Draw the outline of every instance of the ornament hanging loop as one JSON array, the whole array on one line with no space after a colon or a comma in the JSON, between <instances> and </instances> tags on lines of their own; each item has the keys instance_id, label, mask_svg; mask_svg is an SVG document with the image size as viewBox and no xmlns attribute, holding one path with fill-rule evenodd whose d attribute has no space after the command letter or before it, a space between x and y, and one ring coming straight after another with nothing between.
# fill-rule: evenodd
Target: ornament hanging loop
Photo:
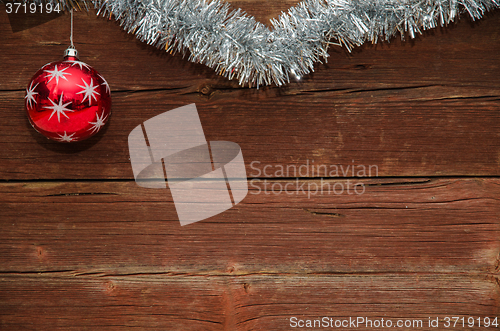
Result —
<instances>
[{"instance_id":1,"label":"ornament hanging loop","mask_svg":"<svg viewBox=\"0 0 500 331\"><path fill-rule=\"evenodd\" d=\"M71 7L70 11L71 17L71 23L70 42L70 46L65 50L64 55L65 59L67 57L73 57L77 59L78 59L78 52L75 47L73 41L73 10Z\"/></svg>"}]
</instances>

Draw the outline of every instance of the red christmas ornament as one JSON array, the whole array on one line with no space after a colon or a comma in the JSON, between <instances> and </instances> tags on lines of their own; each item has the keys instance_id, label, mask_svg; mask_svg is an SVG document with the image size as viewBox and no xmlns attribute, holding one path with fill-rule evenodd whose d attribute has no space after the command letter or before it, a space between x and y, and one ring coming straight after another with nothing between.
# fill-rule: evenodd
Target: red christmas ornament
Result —
<instances>
[{"instance_id":1,"label":"red christmas ornament","mask_svg":"<svg viewBox=\"0 0 500 331\"><path fill-rule=\"evenodd\" d=\"M84 140L99 132L109 119L111 106L111 98L109 85L106 81L95 69L78 59L76 49L71 47L66 50L64 60L50 63L38 70L27 87L25 99L25 104L29 119L34 129L50 139L61 142L74 142Z\"/></svg>"}]
</instances>

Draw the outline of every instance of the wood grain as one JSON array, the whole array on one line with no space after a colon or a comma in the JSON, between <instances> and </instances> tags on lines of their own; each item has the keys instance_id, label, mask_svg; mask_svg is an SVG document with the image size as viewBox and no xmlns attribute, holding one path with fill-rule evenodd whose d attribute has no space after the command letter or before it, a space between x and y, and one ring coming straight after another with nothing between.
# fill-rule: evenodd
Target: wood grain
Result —
<instances>
[{"instance_id":1,"label":"wood grain","mask_svg":"<svg viewBox=\"0 0 500 331\"><path fill-rule=\"evenodd\" d=\"M301 319L320 319L326 317L338 320L361 317L366 319L391 320L395 326L398 320L422 321L422 327L404 327L397 330L436 330L428 325L430 318L439 320L440 329L444 329L445 316L471 317L498 317L498 288L494 282L448 275L434 276L422 275L378 275L374 276L354 275L350 276L320 275L298 277L255 275L228 278L219 276L179 278L162 275L140 275L118 276L108 274L75 276L65 273L44 275L30 275L0 276L0 295L7 299L0 301L2 328L10 330L79 330L92 329L121 330L125 329L156 330L160 329L177 330L290 330L290 317ZM360 323L360 327L338 328L343 330L374 329ZM466 330L485 330L477 326L469 328L466 323Z\"/></svg>"},{"instance_id":2,"label":"wood grain","mask_svg":"<svg viewBox=\"0 0 500 331\"><path fill-rule=\"evenodd\" d=\"M425 272L488 274L498 273L500 246L499 196L500 183L499 179L430 179L389 181L372 179L363 181L366 190L363 194L347 193L347 180L331 181L345 187L344 193L323 190L316 192L312 181L299 182L297 187L295 181L251 182L248 196L233 209L201 222L181 228L169 191L139 188L134 182L102 183L98 182L22 183L0 185L0 197L6 206L0 212L3 239L0 243L1 270L5 272L51 272L55 271L140 273L161 272L184 275L199 274L222 274L283 273L297 274L336 273ZM287 191L279 194L278 184L283 189L288 182Z\"/></svg>"},{"instance_id":3,"label":"wood grain","mask_svg":"<svg viewBox=\"0 0 500 331\"><path fill-rule=\"evenodd\" d=\"M51 143L32 130L24 112L24 91L33 73L46 63L59 59L69 42L69 18L67 14L32 28L12 32L4 5L0 5L0 236L0 330L289 330L292 315L303 319L363 317L424 320L423 328L407 327L400 330L437 330L425 324L429 317L438 319L442 330L445 316L500 316L500 80L500 10L473 24L465 19L446 28L429 31L413 40L362 46L351 54L333 46L328 63L317 65L316 72L284 87L242 88L204 67L146 45L122 31L114 21L81 12L75 14L75 40L82 60L94 66L111 83L114 115L105 130L86 142L70 145ZM131 129L155 115L191 103L196 103L207 140L229 140L241 145L250 186L249 195L233 209L201 222L181 228L169 190L142 189L134 183L126 140ZM291 0L267 2L240 0L232 2L265 23L297 2ZM361 178L350 172L326 175L312 171L322 166L344 168L355 166L376 167L376 172ZM352 189L339 194L314 191L324 183ZM300 174L277 175L279 166L304 167ZM364 184L363 194L351 194L355 183ZM36 24L35 15L15 18ZM277 195L274 189L286 187L288 191Z\"/></svg>"},{"instance_id":4,"label":"wood grain","mask_svg":"<svg viewBox=\"0 0 500 331\"><path fill-rule=\"evenodd\" d=\"M313 175L313 165L331 167L374 166L372 176L497 176L500 172L500 114L493 99L480 101L473 98L459 101L386 101L393 93L381 92L372 98L369 92L351 93L322 93L322 99L315 95L295 96L262 100L238 99L238 106L234 100L200 101L197 97L181 96L165 91L126 94L115 94L113 101L113 117L105 132L88 141L69 146L51 142L32 130L22 108L22 92L3 93L4 101L0 106L0 147L0 171L2 178L22 180L45 179L133 179L127 144L128 133L143 121L162 112L195 102L208 141L221 140L234 141L241 146L249 177L262 171L267 166L274 174L279 166L310 167L304 174Z\"/></svg>"}]
</instances>

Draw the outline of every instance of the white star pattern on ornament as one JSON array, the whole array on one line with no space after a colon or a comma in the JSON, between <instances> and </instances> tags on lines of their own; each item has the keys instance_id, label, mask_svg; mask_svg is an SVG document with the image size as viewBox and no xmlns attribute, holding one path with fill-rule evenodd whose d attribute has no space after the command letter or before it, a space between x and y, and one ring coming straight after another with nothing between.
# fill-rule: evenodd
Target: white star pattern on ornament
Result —
<instances>
[{"instance_id":1,"label":"white star pattern on ornament","mask_svg":"<svg viewBox=\"0 0 500 331\"><path fill-rule=\"evenodd\" d=\"M104 111L101 115L101 117L100 118L98 114L96 114L96 122L90 122L88 123L93 125L92 127L88 129L88 131L92 131L92 133L94 133L100 130L103 125L104 127L105 122L107 119L109 115L109 113L105 118L104 115Z\"/></svg>"},{"instance_id":2,"label":"white star pattern on ornament","mask_svg":"<svg viewBox=\"0 0 500 331\"><path fill-rule=\"evenodd\" d=\"M48 120L50 120L55 113L57 113L57 117L59 123L60 121L60 116L61 114L67 118L69 119L69 118L65 113L65 111L69 112L73 112L74 111L65 107L72 103L70 102L63 104L62 103L63 97L63 93L61 93L61 98L60 96L59 104L55 103L53 100L49 99L49 101L54 105L45 107L44 108L48 109L52 109L53 111L50 116Z\"/></svg>"},{"instance_id":3,"label":"white star pattern on ornament","mask_svg":"<svg viewBox=\"0 0 500 331\"><path fill-rule=\"evenodd\" d=\"M59 138L55 138L58 140L62 142L72 142L77 140L77 139L73 137L76 133L76 132L68 136L65 130L64 135L59 135L58 133Z\"/></svg>"},{"instance_id":4,"label":"white star pattern on ornament","mask_svg":"<svg viewBox=\"0 0 500 331\"><path fill-rule=\"evenodd\" d=\"M90 66L87 64L83 62L79 61L64 61L67 62L72 63L71 66L78 65L79 65L80 69L81 70L82 70L84 66L85 67L90 70Z\"/></svg>"},{"instance_id":5,"label":"white star pattern on ornament","mask_svg":"<svg viewBox=\"0 0 500 331\"><path fill-rule=\"evenodd\" d=\"M100 85L104 85L106 88L106 93L110 93L110 89L109 85L105 79L104 77L103 77L99 74L98 74L99 76L103 81L104 82Z\"/></svg>"},{"instance_id":6,"label":"white star pattern on ornament","mask_svg":"<svg viewBox=\"0 0 500 331\"><path fill-rule=\"evenodd\" d=\"M59 78L62 78L66 80L68 79L63 75L72 75L69 73L65 73L64 71L69 68L67 67L63 69L59 70L58 69L56 64L54 70L43 70L48 73L48 76L50 76L49 82L54 78L56 78L56 82L58 85L59 81Z\"/></svg>"},{"instance_id":7,"label":"white star pattern on ornament","mask_svg":"<svg viewBox=\"0 0 500 331\"><path fill-rule=\"evenodd\" d=\"M76 93L78 94L85 93L84 97L82 101L83 103L88 97L89 101L89 107L91 104L92 98L94 98L97 102L97 98L95 94L100 95L95 89L99 86L97 85L93 86L93 80L91 77L90 85L87 84L83 78L82 79L82 80L85 86L77 85L77 86L82 88L83 90L79 92Z\"/></svg>"},{"instance_id":8,"label":"white star pattern on ornament","mask_svg":"<svg viewBox=\"0 0 500 331\"><path fill-rule=\"evenodd\" d=\"M29 88L26 89L26 94L25 99L27 99L27 104L28 102L29 107L32 107L32 102L37 103L36 98L35 100L35 95L39 93L34 91L34 90L38 85L40 83L37 83L33 88L33 80L30 84Z\"/></svg>"}]
</instances>

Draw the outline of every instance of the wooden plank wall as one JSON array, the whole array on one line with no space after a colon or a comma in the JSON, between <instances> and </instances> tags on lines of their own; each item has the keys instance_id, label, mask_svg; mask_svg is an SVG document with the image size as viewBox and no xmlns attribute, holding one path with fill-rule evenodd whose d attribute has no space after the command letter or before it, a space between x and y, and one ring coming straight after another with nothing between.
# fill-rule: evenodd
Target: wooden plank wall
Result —
<instances>
[{"instance_id":1,"label":"wooden plank wall","mask_svg":"<svg viewBox=\"0 0 500 331\"><path fill-rule=\"evenodd\" d=\"M500 40L500 11L490 13L478 23L465 19L444 29L436 29L405 43L400 40L357 48L352 54L333 46L328 63L317 65L316 72L283 88L244 89L206 68L147 46L121 30L114 21L81 12L75 13L75 39L81 60L93 65L112 86L113 116L105 131L85 142L69 146L50 142L32 130L24 113L24 90L34 72L45 63L59 59L69 42L69 14L29 29L13 32L4 5L0 5L0 298L0 330L292 330L290 318L343 320L351 318L423 320L423 325L399 328L403 330L437 330L427 321L437 319L441 330L450 316L465 317L465 325L449 329L479 330L477 318L500 316ZM133 180L126 138L134 127L157 114L195 102L208 140L227 140L240 144L251 183L249 195L233 209L201 222L181 227L169 191L139 188ZM290 7L294 2L239 1L234 3L264 22ZM375 166L371 177L358 178L349 174L322 179L312 167ZM364 184L364 194L315 192L314 187L326 183L352 189L352 183ZM281 166L300 167L310 165L297 179L274 173ZM288 194L268 190L290 184ZM354 328L352 324L341 329L372 329L364 324ZM469 316L477 320L472 328L467 325ZM31 16L17 16L14 20L33 20Z\"/></svg>"}]
</instances>

